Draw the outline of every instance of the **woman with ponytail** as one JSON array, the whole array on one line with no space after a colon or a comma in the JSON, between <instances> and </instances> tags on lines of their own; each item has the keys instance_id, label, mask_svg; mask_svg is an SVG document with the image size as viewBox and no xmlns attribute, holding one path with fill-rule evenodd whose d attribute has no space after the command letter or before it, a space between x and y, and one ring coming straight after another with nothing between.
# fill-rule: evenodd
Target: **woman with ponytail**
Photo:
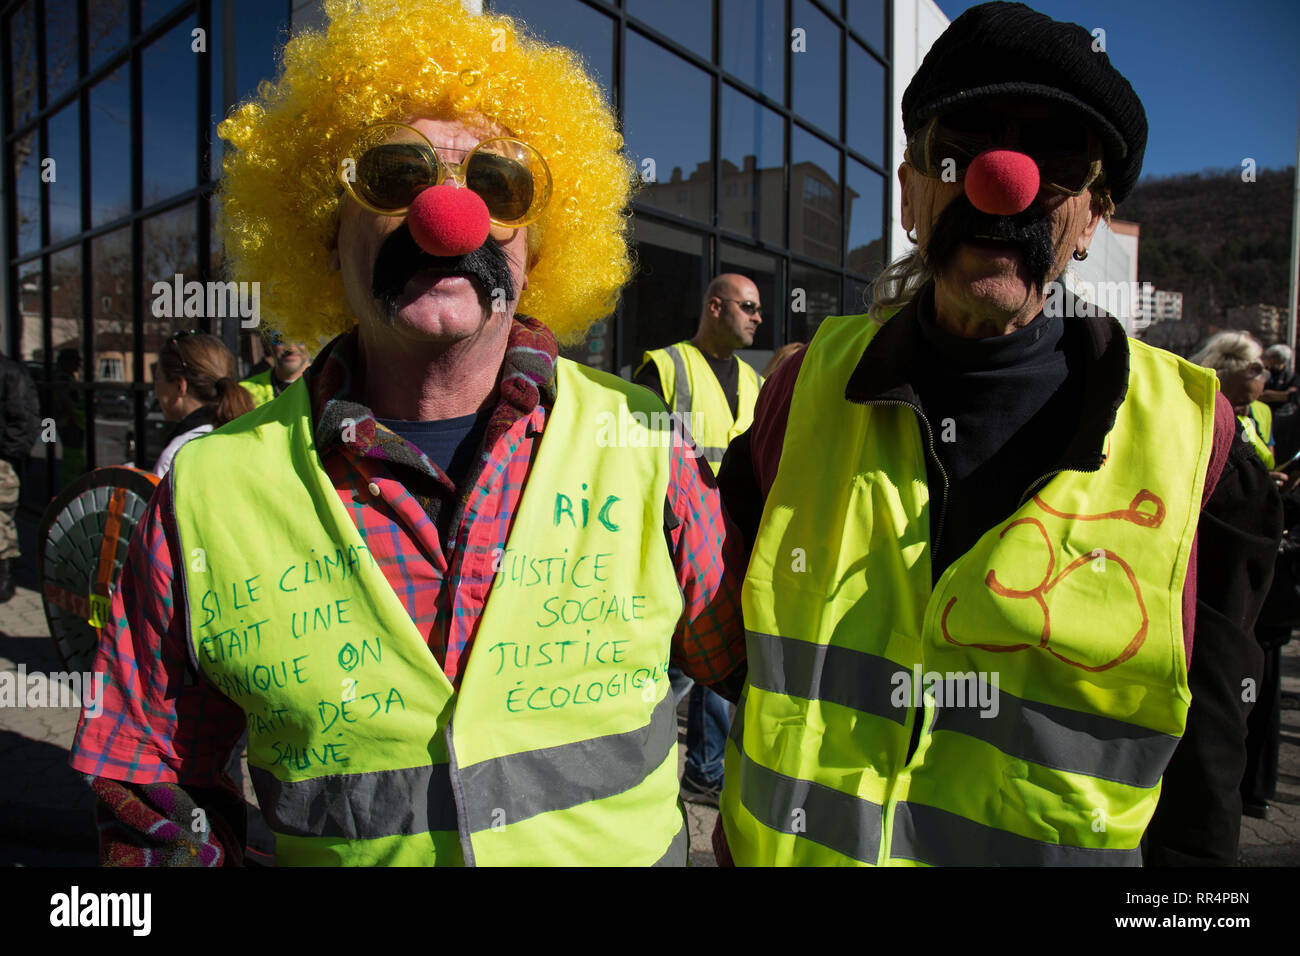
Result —
<instances>
[{"instance_id":1,"label":"woman with ponytail","mask_svg":"<svg viewBox=\"0 0 1300 956\"><path fill-rule=\"evenodd\" d=\"M205 333L177 332L168 341L160 353L154 372L154 390L166 421L174 423L166 437L165 445L153 469L154 474L164 477L180 447L190 440L221 426L254 408L252 397L235 379L236 365L235 355L216 337Z\"/></svg>"}]
</instances>

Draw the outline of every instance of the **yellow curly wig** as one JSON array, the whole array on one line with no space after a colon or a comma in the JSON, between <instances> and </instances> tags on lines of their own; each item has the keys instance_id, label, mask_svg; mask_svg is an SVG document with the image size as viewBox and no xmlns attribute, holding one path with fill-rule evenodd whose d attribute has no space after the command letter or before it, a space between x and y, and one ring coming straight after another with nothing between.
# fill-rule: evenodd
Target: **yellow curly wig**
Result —
<instances>
[{"instance_id":1,"label":"yellow curly wig","mask_svg":"<svg viewBox=\"0 0 1300 956\"><path fill-rule=\"evenodd\" d=\"M357 324L346 304L341 274L330 270L327 244L335 234L342 191L337 174L342 154L358 130L373 122L423 114L483 117L539 150L551 168L553 195L541 218L529 226L529 287L520 295L519 311L543 321L565 345L579 341L593 322L610 314L632 268L627 248L628 200L634 174L613 114L577 56L567 49L542 44L510 17L468 14L457 0L326 0L328 31L298 33L284 47L278 81L261 83L257 97L244 103L217 127L220 137L236 148L225 153L219 221L231 278L260 281L263 321L292 341L312 342L340 334Z\"/></svg>"}]
</instances>

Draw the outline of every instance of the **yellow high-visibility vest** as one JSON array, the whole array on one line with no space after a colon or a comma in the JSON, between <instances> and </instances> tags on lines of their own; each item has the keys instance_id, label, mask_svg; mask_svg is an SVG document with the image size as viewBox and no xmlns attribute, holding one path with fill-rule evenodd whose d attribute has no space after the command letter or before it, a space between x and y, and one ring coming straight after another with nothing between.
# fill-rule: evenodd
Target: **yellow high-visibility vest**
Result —
<instances>
[{"instance_id":1,"label":"yellow high-visibility vest","mask_svg":"<svg viewBox=\"0 0 1300 956\"><path fill-rule=\"evenodd\" d=\"M671 638L684 606L662 529L672 432L639 424L659 401L620 379L560 359L556 397L507 540L476 568L454 559L455 587L474 573L493 580L461 687L456 691L370 553L316 454L306 385L296 381L277 399L180 450L171 473L192 650L205 679L240 706L248 717L250 774L275 839L278 863L319 865L566 864L624 865L685 864L688 840L678 799L676 725L667 672ZM616 416L642 432L626 449L602 450L593 422L603 415Z\"/></svg>"},{"instance_id":2,"label":"yellow high-visibility vest","mask_svg":"<svg viewBox=\"0 0 1300 956\"><path fill-rule=\"evenodd\" d=\"M754 405L763 379L749 364L737 357L739 365L737 415L733 418L727 398L702 353L691 342L685 341L665 348L645 352L642 365L653 361L659 374L665 400L670 409L687 427L697 447L717 475L727 445L752 425Z\"/></svg>"},{"instance_id":3,"label":"yellow high-visibility vest","mask_svg":"<svg viewBox=\"0 0 1300 956\"><path fill-rule=\"evenodd\" d=\"M809 348L794 390L779 468L767 501L743 590L749 677L727 747L721 814L732 854L740 864L1129 865L1140 863L1139 843L1159 798L1161 776L1184 730L1190 700L1182 628L1182 593L1210 452L1217 381L1213 373L1130 339L1130 385L1106 441L1106 461L1095 473L1059 472L931 583L931 501L920 418L906 403L846 401L844 388L879 326L864 316L827 318Z\"/></svg>"},{"instance_id":4,"label":"yellow high-visibility vest","mask_svg":"<svg viewBox=\"0 0 1300 956\"><path fill-rule=\"evenodd\" d=\"M1266 467L1271 470L1275 467L1275 457L1270 444L1272 440L1272 411L1262 400L1250 403L1247 414L1237 417L1243 427L1243 439L1250 443Z\"/></svg>"},{"instance_id":5,"label":"yellow high-visibility vest","mask_svg":"<svg viewBox=\"0 0 1300 956\"><path fill-rule=\"evenodd\" d=\"M268 369L239 382L249 393L253 400L256 408L272 400L275 396L274 387L271 380L271 371Z\"/></svg>"}]
</instances>

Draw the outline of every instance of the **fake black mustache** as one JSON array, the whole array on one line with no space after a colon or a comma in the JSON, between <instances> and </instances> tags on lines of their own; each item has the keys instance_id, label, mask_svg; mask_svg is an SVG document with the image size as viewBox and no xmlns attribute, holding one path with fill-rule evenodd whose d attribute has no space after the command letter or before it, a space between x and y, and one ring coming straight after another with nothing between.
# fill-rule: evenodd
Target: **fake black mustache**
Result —
<instances>
[{"instance_id":1,"label":"fake black mustache","mask_svg":"<svg viewBox=\"0 0 1300 956\"><path fill-rule=\"evenodd\" d=\"M1031 280L1039 292L1044 288L1055 260L1049 213L1037 202L1013 216L1000 216L982 212L975 208L964 194L949 204L940 215L926 245L925 258L933 272L942 272L956 256L961 243L979 236L1010 241L1021 254Z\"/></svg>"},{"instance_id":2,"label":"fake black mustache","mask_svg":"<svg viewBox=\"0 0 1300 956\"><path fill-rule=\"evenodd\" d=\"M376 258L372 279L372 294L384 305L386 314L390 321L395 317L398 300L409 280L425 269L467 274L475 280L480 301L485 309L489 307L489 298L496 289L503 289L506 301L514 301L516 295L508 257L497 240L490 236L478 249L459 257L442 257L429 254L418 246L411 235L407 223L403 224L384 241Z\"/></svg>"}]
</instances>

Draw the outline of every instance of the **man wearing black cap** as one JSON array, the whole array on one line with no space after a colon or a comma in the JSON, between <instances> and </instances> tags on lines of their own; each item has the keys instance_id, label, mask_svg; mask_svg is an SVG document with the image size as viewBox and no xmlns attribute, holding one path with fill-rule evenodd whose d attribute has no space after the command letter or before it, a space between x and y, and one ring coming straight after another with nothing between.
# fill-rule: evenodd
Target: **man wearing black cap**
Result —
<instances>
[{"instance_id":1,"label":"man wearing black cap","mask_svg":"<svg viewBox=\"0 0 1300 956\"><path fill-rule=\"evenodd\" d=\"M1114 865L1234 862L1246 719L1260 662L1250 634L1280 530L1280 509L1267 475L1234 439L1234 419L1210 372L1127 338L1111 316L1066 319L1049 291L1138 179L1148 130L1141 101L1082 26L1053 21L1020 4L988 3L965 12L936 42L902 98L908 148L899 170L903 223L918 247L879 276L870 315L826 319L807 351L778 369L760 397L752 430L732 444L719 478L730 512L744 527L752 554L743 595L749 673L728 745L719 850L743 864Z\"/></svg>"}]
</instances>

